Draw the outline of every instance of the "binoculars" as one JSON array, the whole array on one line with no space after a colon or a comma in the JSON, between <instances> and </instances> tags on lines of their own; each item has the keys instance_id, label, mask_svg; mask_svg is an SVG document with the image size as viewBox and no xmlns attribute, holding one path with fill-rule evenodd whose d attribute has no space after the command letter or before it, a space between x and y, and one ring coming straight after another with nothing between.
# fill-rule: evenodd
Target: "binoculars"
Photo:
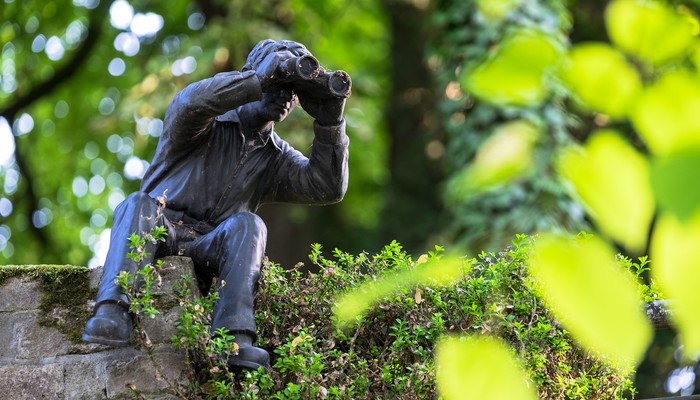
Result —
<instances>
[{"instance_id":1,"label":"binoculars","mask_svg":"<svg viewBox=\"0 0 700 400\"><path fill-rule=\"evenodd\" d=\"M283 77L288 79L297 91L302 92L314 90L314 94L318 95L317 90L319 85L328 88L330 96L339 97L346 97L350 96L352 83L349 75L344 71L327 71L321 66L316 58L308 55L287 59L280 63L280 70L282 71Z\"/></svg>"}]
</instances>

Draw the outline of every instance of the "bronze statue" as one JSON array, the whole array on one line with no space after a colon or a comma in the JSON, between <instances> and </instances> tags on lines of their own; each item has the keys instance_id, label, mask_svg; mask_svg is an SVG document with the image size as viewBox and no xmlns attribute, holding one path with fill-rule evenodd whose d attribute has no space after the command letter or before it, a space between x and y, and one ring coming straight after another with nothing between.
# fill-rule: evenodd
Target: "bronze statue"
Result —
<instances>
[{"instance_id":1,"label":"bronze statue","mask_svg":"<svg viewBox=\"0 0 700 400\"><path fill-rule=\"evenodd\" d=\"M198 276L216 275L223 282L212 320L211 333L222 326L235 336L240 352L229 357L229 366L243 368L269 367L269 352L255 346L256 334L254 303L266 241L266 228L262 220L254 213L262 202L289 202L311 204L328 204L341 201L347 188L348 168L348 138L345 133L344 106L350 87L350 78L343 72L325 72L304 45L290 41L263 40L254 47L241 71L226 72L191 84L177 94L166 112L163 131L153 160L142 181L141 190L129 196L115 211L111 240L93 317L87 323L83 337L85 341L116 346L128 345L133 322L128 311L129 301L115 281L121 271L134 271L140 267L128 258L128 237L133 233L151 232L153 226L165 226L168 232L166 241L145 249L151 255L142 264L167 255L183 255L192 258ZM313 148L308 159L275 134L274 124L283 121L298 103L315 120ZM157 199L164 194L167 198L164 209Z\"/></svg>"}]
</instances>

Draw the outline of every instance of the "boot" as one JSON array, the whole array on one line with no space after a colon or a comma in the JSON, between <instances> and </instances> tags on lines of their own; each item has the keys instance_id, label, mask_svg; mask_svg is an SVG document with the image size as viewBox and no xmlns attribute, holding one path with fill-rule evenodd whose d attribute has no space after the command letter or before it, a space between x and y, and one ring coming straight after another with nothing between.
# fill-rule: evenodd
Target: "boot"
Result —
<instances>
[{"instance_id":1,"label":"boot","mask_svg":"<svg viewBox=\"0 0 700 400\"><path fill-rule=\"evenodd\" d=\"M270 370L270 357L268 351L253 345L253 337L249 335L237 333L239 334L235 334L234 342L239 345L238 354L232 354L228 355L228 366L233 369L247 369L256 370L261 367L265 368L266 372Z\"/></svg>"},{"instance_id":2,"label":"boot","mask_svg":"<svg viewBox=\"0 0 700 400\"><path fill-rule=\"evenodd\" d=\"M82 337L83 341L100 344L121 347L128 346L133 325L129 314L127 308L115 303L104 303L99 305L94 316L87 323Z\"/></svg>"}]
</instances>

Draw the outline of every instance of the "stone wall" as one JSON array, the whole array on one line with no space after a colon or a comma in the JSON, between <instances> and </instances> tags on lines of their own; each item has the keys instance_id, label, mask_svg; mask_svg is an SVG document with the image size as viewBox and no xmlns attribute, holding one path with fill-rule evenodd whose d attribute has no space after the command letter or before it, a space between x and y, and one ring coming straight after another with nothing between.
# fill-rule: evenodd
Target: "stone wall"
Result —
<instances>
[{"instance_id":1,"label":"stone wall","mask_svg":"<svg viewBox=\"0 0 700 400\"><path fill-rule=\"evenodd\" d=\"M120 348L84 343L79 340L84 325L93 308L95 290L101 275L101 269L95 270L73 267L51 266L16 267L12 266L0 267L0 399L164 399L179 398L177 388L187 384L193 373L186 364L184 353L170 345L170 339L175 332L174 322L179 314L179 307L172 294L172 284L183 274L193 275L192 264L187 258L166 258L161 274L162 283L157 291L160 299L171 307L155 318L144 321L144 328L154 347L150 353L136 345ZM132 337L132 343L139 341Z\"/></svg>"}]
</instances>

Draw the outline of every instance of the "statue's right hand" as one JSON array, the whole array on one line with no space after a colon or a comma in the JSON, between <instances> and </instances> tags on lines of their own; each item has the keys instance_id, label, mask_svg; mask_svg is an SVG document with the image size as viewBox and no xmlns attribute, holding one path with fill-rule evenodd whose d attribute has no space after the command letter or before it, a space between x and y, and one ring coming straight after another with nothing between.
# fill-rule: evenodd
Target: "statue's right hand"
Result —
<instances>
[{"instance_id":1,"label":"statue's right hand","mask_svg":"<svg viewBox=\"0 0 700 400\"><path fill-rule=\"evenodd\" d=\"M290 51L282 51L280 52L272 52L268 54L258 66L256 70L256 74L260 82L261 88L263 92L269 92L275 90L281 84L285 83L284 80L286 74L282 70L281 64L288 59L295 57Z\"/></svg>"}]
</instances>

